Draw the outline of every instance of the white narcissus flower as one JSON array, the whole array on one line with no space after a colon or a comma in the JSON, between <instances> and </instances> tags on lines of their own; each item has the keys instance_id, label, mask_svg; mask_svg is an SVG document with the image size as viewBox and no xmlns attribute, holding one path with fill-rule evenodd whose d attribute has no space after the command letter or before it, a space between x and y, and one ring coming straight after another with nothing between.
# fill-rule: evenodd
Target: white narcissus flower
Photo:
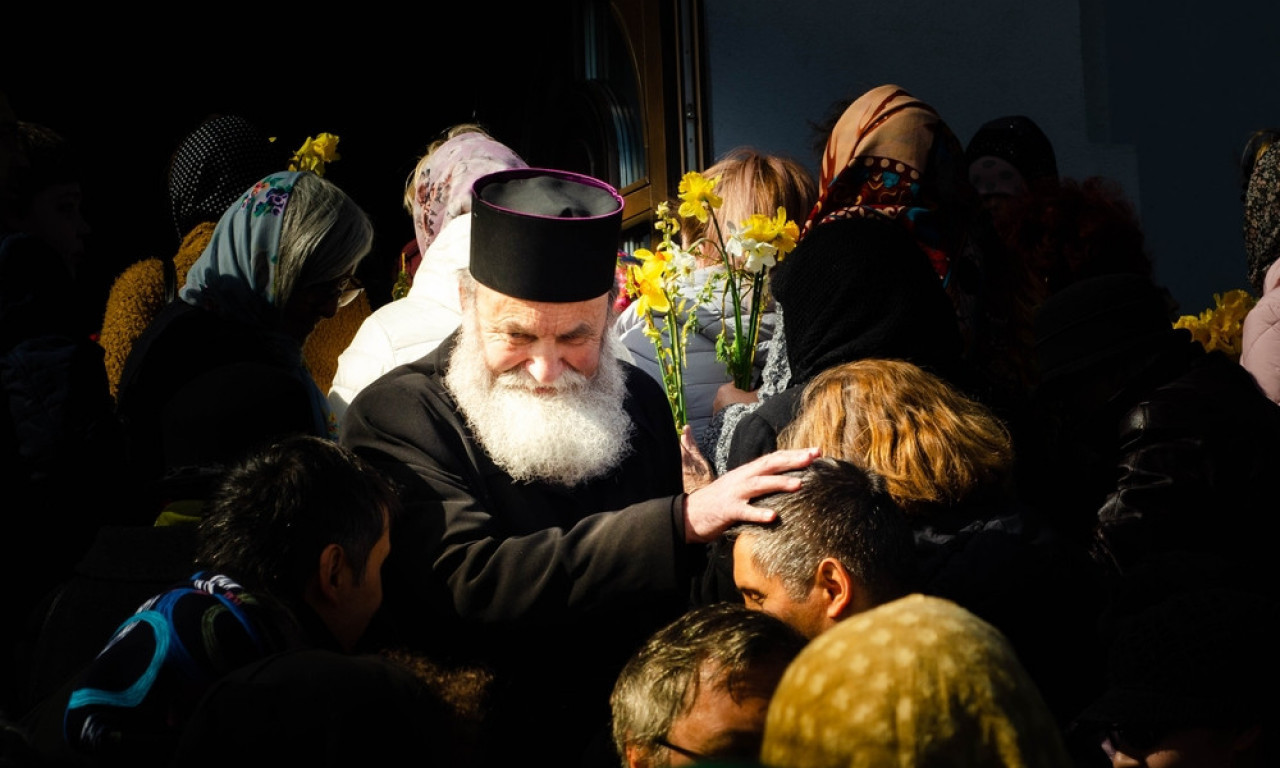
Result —
<instances>
[{"instance_id":1,"label":"white narcissus flower","mask_svg":"<svg viewBox=\"0 0 1280 768\"><path fill-rule=\"evenodd\" d=\"M692 275L697 265L697 261L694 254L681 248L675 248L672 253L671 265L679 276L687 278Z\"/></svg>"},{"instance_id":2,"label":"white narcissus flower","mask_svg":"<svg viewBox=\"0 0 1280 768\"><path fill-rule=\"evenodd\" d=\"M753 238L733 234L729 239L727 246L729 252L735 261L743 262L743 267L748 273L759 274L767 267L772 268L776 262L777 247L771 243L758 241Z\"/></svg>"}]
</instances>

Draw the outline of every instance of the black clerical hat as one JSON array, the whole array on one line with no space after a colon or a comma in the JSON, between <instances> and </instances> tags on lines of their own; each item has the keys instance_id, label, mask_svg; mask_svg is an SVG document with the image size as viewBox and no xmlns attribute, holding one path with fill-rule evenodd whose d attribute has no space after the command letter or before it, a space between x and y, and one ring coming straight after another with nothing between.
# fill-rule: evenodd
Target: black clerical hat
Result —
<instances>
[{"instance_id":1,"label":"black clerical hat","mask_svg":"<svg viewBox=\"0 0 1280 768\"><path fill-rule=\"evenodd\" d=\"M574 173L540 168L520 168L494 172L478 179L473 187L470 257L470 272L478 282L506 296L533 301L556 302L584 301L604 295L613 287L620 240L623 200L614 188L598 179Z\"/></svg>"}]
</instances>

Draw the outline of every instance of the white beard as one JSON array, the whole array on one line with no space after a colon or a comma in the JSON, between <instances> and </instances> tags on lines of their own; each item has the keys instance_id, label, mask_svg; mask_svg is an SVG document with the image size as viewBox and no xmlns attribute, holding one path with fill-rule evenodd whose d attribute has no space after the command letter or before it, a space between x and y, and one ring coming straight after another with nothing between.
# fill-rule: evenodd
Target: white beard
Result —
<instances>
[{"instance_id":1,"label":"white beard","mask_svg":"<svg viewBox=\"0 0 1280 768\"><path fill-rule=\"evenodd\" d=\"M621 341L607 328L596 374L590 378L567 368L552 386L554 394L537 394L532 389L548 387L536 382L522 367L494 375L485 364L476 326L464 315L457 343L451 355L445 382L476 438L496 464L518 482L539 481L569 487L602 475L617 466L631 451L632 418L621 406L626 395L624 370L617 356Z\"/></svg>"}]
</instances>

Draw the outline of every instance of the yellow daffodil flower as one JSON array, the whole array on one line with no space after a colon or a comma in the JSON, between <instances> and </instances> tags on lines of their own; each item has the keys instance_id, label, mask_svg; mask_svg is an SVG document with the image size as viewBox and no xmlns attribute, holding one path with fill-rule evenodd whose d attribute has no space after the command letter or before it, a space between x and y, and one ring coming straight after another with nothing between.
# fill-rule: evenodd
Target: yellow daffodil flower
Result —
<instances>
[{"instance_id":1,"label":"yellow daffodil flower","mask_svg":"<svg viewBox=\"0 0 1280 768\"><path fill-rule=\"evenodd\" d=\"M798 228L794 223L786 220L785 211L781 207L773 218L763 214L753 214L731 238L728 246L731 253L740 260L744 258L743 269L752 274L758 274L767 267L775 267L776 261L795 247L795 239L798 235Z\"/></svg>"},{"instance_id":2,"label":"yellow daffodil flower","mask_svg":"<svg viewBox=\"0 0 1280 768\"><path fill-rule=\"evenodd\" d=\"M780 207L774 220L775 224L778 228L774 244L778 248L779 259L790 253L796 246L799 235L799 228L795 221L786 219L786 210Z\"/></svg>"},{"instance_id":3,"label":"yellow daffodil flower","mask_svg":"<svg viewBox=\"0 0 1280 768\"><path fill-rule=\"evenodd\" d=\"M678 431L687 421L683 374L685 341L695 326L697 315L687 311L689 306L709 302L717 286L724 292L721 304L722 331L716 341L716 358L724 362L732 381L743 390L751 388L762 313L768 304L768 270L795 248L801 231L794 221L787 220L785 209L779 206L775 215L753 214L734 232L731 225L724 230L716 212L724 202L714 191L720 177L707 178L697 171L684 174L678 186L679 205L673 217L671 204L664 201L655 206L654 229L661 234L661 243L652 251L638 248L633 255L640 263L627 268L627 292L645 323L644 334L652 341ZM684 294L678 283L699 268L695 253L710 256L723 264L709 278L696 298ZM704 235L688 245L679 240L682 219L713 224Z\"/></svg>"},{"instance_id":4,"label":"yellow daffodil flower","mask_svg":"<svg viewBox=\"0 0 1280 768\"><path fill-rule=\"evenodd\" d=\"M707 223L709 210L719 208L723 200L712 192L720 177L707 179L694 170L685 174L679 184L678 191L681 204L678 210L678 215L683 218L696 218L703 223Z\"/></svg>"},{"instance_id":5,"label":"yellow daffodil flower","mask_svg":"<svg viewBox=\"0 0 1280 768\"><path fill-rule=\"evenodd\" d=\"M303 144L295 153L289 165L289 170L296 171L311 171L320 176L324 175L326 164L341 159L337 151L339 137L329 133L321 133L316 138L308 137Z\"/></svg>"},{"instance_id":6,"label":"yellow daffodil flower","mask_svg":"<svg viewBox=\"0 0 1280 768\"><path fill-rule=\"evenodd\" d=\"M1173 328L1181 328L1190 331L1194 340L1201 344L1207 351L1221 351L1234 358L1238 358L1241 352L1243 320L1257 301L1246 291L1236 289L1223 294L1214 294L1214 308L1205 310L1197 315L1183 315L1173 324Z\"/></svg>"},{"instance_id":7,"label":"yellow daffodil flower","mask_svg":"<svg viewBox=\"0 0 1280 768\"><path fill-rule=\"evenodd\" d=\"M642 315L650 315L655 312L664 313L670 311L670 304L664 284L664 276L668 262L659 255L644 249L637 249L634 253L635 257L641 260L640 265L630 265L628 279L629 289L636 301L637 312Z\"/></svg>"},{"instance_id":8,"label":"yellow daffodil flower","mask_svg":"<svg viewBox=\"0 0 1280 768\"><path fill-rule=\"evenodd\" d=\"M311 150L314 154L318 155L323 162L328 163L341 159L341 157L337 151L337 147L339 140L338 136L328 133L320 133L311 144Z\"/></svg>"}]
</instances>

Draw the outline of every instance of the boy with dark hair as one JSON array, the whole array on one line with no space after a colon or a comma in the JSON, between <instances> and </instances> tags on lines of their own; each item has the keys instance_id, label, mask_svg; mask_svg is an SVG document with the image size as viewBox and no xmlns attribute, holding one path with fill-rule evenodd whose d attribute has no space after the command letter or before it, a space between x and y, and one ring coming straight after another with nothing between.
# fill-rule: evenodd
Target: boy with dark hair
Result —
<instances>
[{"instance_id":1,"label":"boy with dark hair","mask_svg":"<svg viewBox=\"0 0 1280 768\"><path fill-rule=\"evenodd\" d=\"M270 445L231 467L214 491L199 524L195 574L188 580L148 599L122 624L97 657L52 700L38 708L48 720L61 724L61 739L52 736L53 724L33 728L45 749L74 752L109 762L163 764L172 752L181 729L209 685L234 670L280 651L297 648L316 648L350 654L382 601L381 567L390 549L389 529L399 505L395 492L374 469L332 441L298 434Z\"/></svg>"}]
</instances>

